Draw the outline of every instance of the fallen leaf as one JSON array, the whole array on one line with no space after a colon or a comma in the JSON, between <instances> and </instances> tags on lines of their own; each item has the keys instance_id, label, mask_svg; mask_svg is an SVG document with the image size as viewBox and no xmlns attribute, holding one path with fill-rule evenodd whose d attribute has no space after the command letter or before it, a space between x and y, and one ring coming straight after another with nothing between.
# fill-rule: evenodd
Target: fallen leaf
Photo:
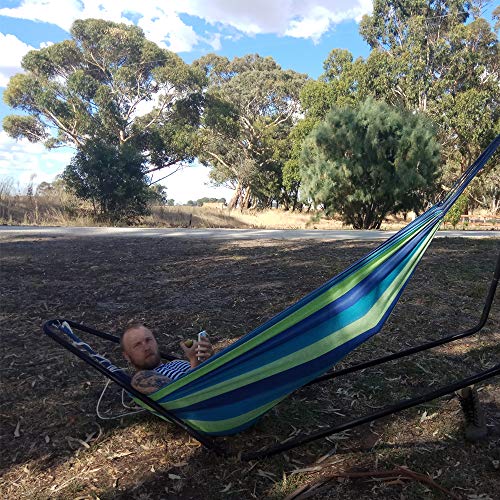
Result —
<instances>
[{"instance_id":1,"label":"fallen leaf","mask_svg":"<svg viewBox=\"0 0 500 500\"><path fill-rule=\"evenodd\" d=\"M322 466L318 465L319 466L296 469L290 472L290 476L291 475L302 473L313 472L321 470L325 467Z\"/></svg>"},{"instance_id":2,"label":"fallen leaf","mask_svg":"<svg viewBox=\"0 0 500 500\"><path fill-rule=\"evenodd\" d=\"M224 493L225 493L229 491L231 488L233 483L231 482L229 483L228 483L224 489L219 492Z\"/></svg>"},{"instance_id":3,"label":"fallen leaf","mask_svg":"<svg viewBox=\"0 0 500 500\"><path fill-rule=\"evenodd\" d=\"M86 448L87 449L91 448L90 447L90 445L81 439L72 437L71 436L67 436L66 438L68 442L76 442L80 444Z\"/></svg>"},{"instance_id":4,"label":"fallen leaf","mask_svg":"<svg viewBox=\"0 0 500 500\"><path fill-rule=\"evenodd\" d=\"M264 477L272 481L273 481L276 476L276 474L258 469L257 474L258 475L262 477Z\"/></svg>"},{"instance_id":5,"label":"fallen leaf","mask_svg":"<svg viewBox=\"0 0 500 500\"><path fill-rule=\"evenodd\" d=\"M109 460L113 460L119 458L121 458L132 454L135 452L129 451L125 451L127 452L117 453L107 457Z\"/></svg>"}]
</instances>

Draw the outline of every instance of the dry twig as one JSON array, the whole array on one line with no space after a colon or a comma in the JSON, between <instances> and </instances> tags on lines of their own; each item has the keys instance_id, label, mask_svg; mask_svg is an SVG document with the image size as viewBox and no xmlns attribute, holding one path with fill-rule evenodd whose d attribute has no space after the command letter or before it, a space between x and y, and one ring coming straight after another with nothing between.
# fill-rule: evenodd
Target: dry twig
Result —
<instances>
[{"instance_id":1,"label":"dry twig","mask_svg":"<svg viewBox=\"0 0 500 500\"><path fill-rule=\"evenodd\" d=\"M404 479L417 481L430 487L436 489L445 494L450 498L456 500L460 498L451 492L438 484L426 475L415 472L403 467L399 467L395 469L383 471L370 471L336 472L323 477L318 480L300 487L285 498L285 500L304 500L316 494L318 489L334 479L341 478L355 479L366 478L379 478L392 481L395 479Z\"/></svg>"}]
</instances>

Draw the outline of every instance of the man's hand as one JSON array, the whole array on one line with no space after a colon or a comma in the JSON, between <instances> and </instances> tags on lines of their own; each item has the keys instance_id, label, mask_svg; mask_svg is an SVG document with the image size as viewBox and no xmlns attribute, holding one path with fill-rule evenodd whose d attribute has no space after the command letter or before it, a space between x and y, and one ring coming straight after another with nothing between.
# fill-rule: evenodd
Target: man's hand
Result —
<instances>
[{"instance_id":1,"label":"man's hand","mask_svg":"<svg viewBox=\"0 0 500 500\"><path fill-rule=\"evenodd\" d=\"M185 345L184 341L181 342L180 345L187 358L191 365L191 368L194 368L207 359L213 355L213 348L208 337L204 337L198 342L194 342L191 348Z\"/></svg>"}]
</instances>

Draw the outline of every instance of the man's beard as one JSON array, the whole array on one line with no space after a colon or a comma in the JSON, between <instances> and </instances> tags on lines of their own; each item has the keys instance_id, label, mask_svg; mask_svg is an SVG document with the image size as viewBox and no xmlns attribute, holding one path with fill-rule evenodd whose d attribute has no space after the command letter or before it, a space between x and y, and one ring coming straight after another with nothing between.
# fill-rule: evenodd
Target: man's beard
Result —
<instances>
[{"instance_id":1,"label":"man's beard","mask_svg":"<svg viewBox=\"0 0 500 500\"><path fill-rule=\"evenodd\" d=\"M161 359L159 353L155 353L155 354L148 357L143 361L138 363L133 360L132 359L132 364L134 365L136 369L141 370L151 370L157 367L161 363Z\"/></svg>"}]
</instances>

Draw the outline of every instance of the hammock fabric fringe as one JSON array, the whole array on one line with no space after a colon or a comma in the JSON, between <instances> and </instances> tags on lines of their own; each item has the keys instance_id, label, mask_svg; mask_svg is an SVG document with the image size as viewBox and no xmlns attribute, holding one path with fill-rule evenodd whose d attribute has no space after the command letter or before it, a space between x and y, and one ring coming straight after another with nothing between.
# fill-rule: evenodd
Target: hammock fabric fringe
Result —
<instances>
[{"instance_id":1,"label":"hammock fabric fringe","mask_svg":"<svg viewBox=\"0 0 500 500\"><path fill-rule=\"evenodd\" d=\"M217 354L181 378L147 397L132 389L128 376L82 341L59 320L48 321L44 326L45 333L126 389L133 396L137 403L160 417L178 424L206 446L213 449L218 447L210 436L235 434L250 426L264 414L295 390L314 381L332 378L340 374L324 375L342 358L381 329L398 300L448 210L496 150L500 142L500 135L496 138L455 184L454 188L439 202L366 256L301 300ZM68 320L70 327L116 342L118 338ZM472 379L477 381L499 374L500 365L448 387L463 383L467 386ZM382 362L448 342L442 339L435 345L407 350L400 355L391 355L377 361ZM483 314L487 316L496 288L492 283ZM391 408L390 413L421 403L410 400ZM499 265L497 265L494 282L498 282ZM432 398L442 395L439 391L433 391ZM321 435L336 428L320 431ZM373 366L376 360L363 364ZM464 338L465 332L456 337Z\"/></svg>"}]
</instances>

